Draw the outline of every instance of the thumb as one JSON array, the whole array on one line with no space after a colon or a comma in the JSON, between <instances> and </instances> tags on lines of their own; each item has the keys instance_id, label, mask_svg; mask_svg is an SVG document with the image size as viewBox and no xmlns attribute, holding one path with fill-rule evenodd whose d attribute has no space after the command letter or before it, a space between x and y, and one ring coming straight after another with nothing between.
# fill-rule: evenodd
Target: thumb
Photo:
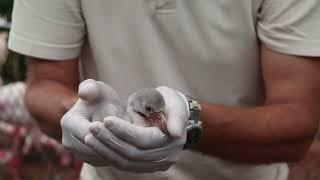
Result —
<instances>
[{"instance_id":1,"label":"thumb","mask_svg":"<svg viewBox=\"0 0 320 180\"><path fill-rule=\"evenodd\" d=\"M75 105L70 109L69 113L74 114L76 114L85 118L85 119L89 119L94 111L95 111L100 102L105 101L120 101L120 99L118 95L114 89L108 85L103 82L99 81L96 81L92 79L88 79L84 81L79 85L79 87L78 94L79 98Z\"/></svg>"},{"instance_id":2,"label":"thumb","mask_svg":"<svg viewBox=\"0 0 320 180\"><path fill-rule=\"evenodd\" d=\"M88 79L84 81L79 85L79 89L78 94L81 99L89 103L93 103L101 101L118 101L120 100L119 96L115 90L110 86L105 83L100 81L96 81L92 79Z\"/></svg>"},{"instance_id":3,"label":"thumb","mask_svg":"<svg viewBox=\"0 0 320 180\"><path fill-rule=\"evenodd\" d=\"M78 95L80 98L81 99L89 103L90 103L94 102L97 98L99 94L99 89L98 89L96 81L92 79L88 79L84 81L79 85Z\"/></svg>"},{"instance_id":4,"label":"thumb","mask_svg":"<svg viewBox=\"0 0 320 180\"><path fill-rule=\"evenodd\" d=\"M179 114L181 115L171 113L168 115L167 122L167 129L172 138L178 138L182 137L185 133L187 124L187 120L188 118L186 114Z\"/></svg>"},{"instance_id":5,"label":"thumb","mask_svg":"<svg viewBox=\"0 0 320 180\"><path fill-rule=\"evenodd\" d=\"M185 96L181 94L181 93L170 88L163 86L159 86L161 87L155 88L163 95L165 102L166 106L165 111L167 118L167 129L171 137L178 138L182 137L185 133L187 125L189 113L188 110L188 102L185 98Z\"/></svg>"}]
</instances>

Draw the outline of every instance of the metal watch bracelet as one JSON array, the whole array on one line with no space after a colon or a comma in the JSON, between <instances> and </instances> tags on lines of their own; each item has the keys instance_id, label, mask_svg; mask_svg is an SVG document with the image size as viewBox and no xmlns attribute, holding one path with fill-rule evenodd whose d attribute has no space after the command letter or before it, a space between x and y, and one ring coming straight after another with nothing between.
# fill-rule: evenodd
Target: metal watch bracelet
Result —
<instances>
[{"instance_id":1,"label":"metal watch bracelet","mask_svg":"<svg viewBox=\"0 0 320 180\"><path fill-rule=\"evenodd\" d=\"M202 132L202 122L200 118L201 108L201 107L200 103L193 98L187 95L185 95L186 98L188 102L190 115L189 118L187 128L187 138L185 146L184 144L184 149L190 149L192 145L193 145L199 142Z\"/></svg>"}]
</instances>

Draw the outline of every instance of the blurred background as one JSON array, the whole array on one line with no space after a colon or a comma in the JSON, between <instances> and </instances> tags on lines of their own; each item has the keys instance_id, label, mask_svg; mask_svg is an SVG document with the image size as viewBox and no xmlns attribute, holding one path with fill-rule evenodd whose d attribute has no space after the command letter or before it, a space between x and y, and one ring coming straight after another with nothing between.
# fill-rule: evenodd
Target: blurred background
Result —
<instances>
[{"instance_id":1,"label":"blurred background","mask_svg":"<svg viewBox=\"0 0 320 180\"><path fill-rule=\"evenodd\" d=\"M8 34L10 30L10 25L13 0L0 0L0 180L69 180L78 179L82 163L78 161L56 141L45 135L38 127L36 122L29 114L24 104L25 85L24 81L26 77L26 61L24 56L12 52L7 49ZM298 163L290 164L290 175L289 180L320 180L320 136L319 133L306 158Z\"/></svg>"},{"instance_id":2,"label":"blurred background","mask_svg":"<svg viewBox=\"0 0 320 180\"><path fill-rule=\"evenodd\" d=\"M0 0L0 180L73 180L78 179L81 166L81 162L77 161L69 152L64 149L60 143L49 137L40 131L35 120L31 117L26 108L24 102L25 85L24 81L26 77L26 62L25 57L14 52L8 51L7 46L8 34L10 30L10 25L13 0Z\"/></svg>"}]
</instances>

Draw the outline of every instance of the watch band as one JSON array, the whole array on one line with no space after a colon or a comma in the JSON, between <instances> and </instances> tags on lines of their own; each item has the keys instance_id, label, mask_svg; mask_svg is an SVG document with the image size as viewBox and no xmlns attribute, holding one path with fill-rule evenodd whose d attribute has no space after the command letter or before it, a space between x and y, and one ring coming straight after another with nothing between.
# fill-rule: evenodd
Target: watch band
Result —
<instances>
[{"instance_id":1,"label":"watch band","mask_svg":"<svg viewBox=\"0 0 320 180\"><path fill-rule=\"evenodd\" d=\"M201 107L200 103L193 98L187 95L185 95L186 98L188 102L189 108L189 112L190 114L187 127L187 138L185 146L184 144L184 149L190 149L192 145L197 144L195 143L199 142L202 132L203 128L202 127L202 122L200 116L201 111Z\"/></svg>"}]
</instances>

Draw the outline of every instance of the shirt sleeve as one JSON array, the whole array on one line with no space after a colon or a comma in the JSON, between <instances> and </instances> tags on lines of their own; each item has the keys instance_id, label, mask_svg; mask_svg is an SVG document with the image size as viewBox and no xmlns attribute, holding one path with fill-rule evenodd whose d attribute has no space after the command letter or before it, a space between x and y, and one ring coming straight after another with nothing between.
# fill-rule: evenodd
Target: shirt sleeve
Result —
<instances>
[{"instance_id":1,"label":"shirt sleeve","mask_svg":"<svg viewBox=\"0 0 320 180\"><path fill-rule=\"evenodd\" d=\"M9 39L9 49L25 55L39 58L55 60L64 60L78 57L81 51L86 31L84 21L82 17L80 0L14 0L14 8L12 18L12 24Z\"/></svg>"},{"instance_id":2,"label":"shirt sleeve","mask_svg":"<svg viewBox=\"0 0 320 180\"><path fill-rule=\"evenodd\" d=\"M257 26L257 30L259 38L267 47L276 51L287 54L303 56L320 56L320 0L264 0L258 16Z\"/></svg>"}]
</instances>

